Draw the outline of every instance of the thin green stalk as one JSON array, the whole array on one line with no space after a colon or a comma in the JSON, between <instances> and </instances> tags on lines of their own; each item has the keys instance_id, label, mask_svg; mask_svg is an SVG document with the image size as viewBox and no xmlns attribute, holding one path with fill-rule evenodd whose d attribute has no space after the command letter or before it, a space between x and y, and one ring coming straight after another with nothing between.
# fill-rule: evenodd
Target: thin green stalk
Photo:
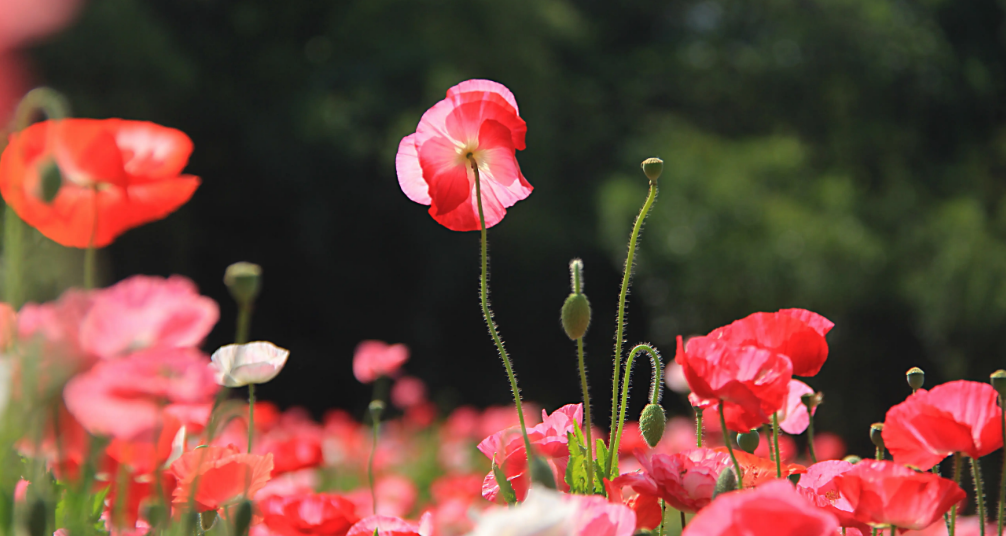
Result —
<instances>
[{"instance_id":1,"label":"thin green stalk","mask_svg":"<svg viewBox=\"0 0 1006 536\"><path fill-rule=\"evenodd\" d=\"M695 410L696 429L697 447L701 449L703 442L703 411L701 408L693 407L694 412Z\"/></svg>"},{"instance_id":2,"label":"thin green stalk","mask_svg":"<svg viewBox=\"0 0 1006 536\"><path fill-rule=\"evenodd\" d=\"M98 228L98 191L97 186L91 186L92 209L93 213L91 234L89 238L88 245L85 251L83 271L84 283L84 288L88 290L95 288L96 276L96 250L94 243Z\"/></svg>"},{"instance_id":3,"label":"thin green stalk","mask_svg":"<svg viewBox=\"0 0 1006 536\"><path fill-rule=\"evenodd\" d=\"M956 484L960 485L961 473L961 453L954 453L954 460L953 479ZM957 512L957 506L955 503L951 508L949 536L955 536Z\"/></svg>"},{"instance_id":4,"label":"thin green stalk","mask_svg":"<svg viewBox=\"0 0 1006 536\"><path fill-rule=\"evenodd\" d=\"M368 479L372 500L373 514L377 515L377 504L375 480L374 469L374 464L376 455L379 436L379 431L380 423L379 416L374 416L374 412L372 412L373 419L372 420L372 447L368 462Z\"/></svg>"},{"instance_id":5,"label":"thin green stalk","mask_svg":"<svg viewBox=\"0 0 1006 536\"><path fill-rule=\"evenodd\" d=\"M248 384L249 404L248 442L248 453L252 452L254 432L254 418L255 396L255 384Z\"/></svg>"},{"instance_id":6,"label":"thin green stalk","mask_svg":"<svg viewBox=\"0 0 1006 536\"><path fill-rule=\"evenodd\" d=\"M4 223L4 237L3 250L5 261L5 300L17 311L24 302L23 276L24 234L25 225L9 204L5 208Z\"/></svg>"},{"instance_id":7,"label":"thin green stalk","mask_svg":"<svg viewBox=\"0 0 1006 536\"><path fill-rule=\"evenodd\" d=\"M664 500L660 499L661 520L659 525L658 530L657 536L664 536L665 532L666 512L666 506Z\"/></svg>"},{"instance_id":8,"label":"thin green stalk","mask_svg":"<svg viewBox=\"0 0 1006 536\"><path fill-rule=\"evenodd\" d=\"M877 446L875 450L875 459L878 461L883 461L886 457L884 448L880 446Z\"/></svg>"},{"instance_id":9,"label":"thin green stalk","mask_svg":"<svg viewBox=\"0 0 1006 536\"><path fill-rule=\"evenodd\" d=\"M878 529L876 528L872 528L871 531L871 536L877 536L878 534Z\"/></svg>"},{"instance_id":10,"label":"thin green stalk","mask_svg":"<svg viewBox=\"0 0 1006 536\"><path fill-rule=\"evenodd\" d=\"M592 448L592 434L591 429L592 425L590 409L590 402L584 357L583 344L583 338L577 338L578 363L580 374L584 413L584 432L586 440L588 461L587 470L587 490L594 490L594 466Z\"/></svg>"},{"instance_id":11,"label":"thin green stalk","mask_svg":"<svg viewBox=\"0 0 1006 536\"><path fill-rule=\"evenodd\" d=\"M651 359L652 371L649 398L651 403L658 404L660 400L663 367L659 353L652 346L645 344L637 344L630 352L626 362L626 369L623 382L622 397L616 431L609 445L609 453L617 453L624 424L628 395L631 368L635 357L639 352L644 351L648 353ZM618 475L611 475L611 468L614 455L608 457L606 472L612 478Z\"/></svg>"},{"instance_id":12,"label":"thin green stalk","mask_svg":"<svg viewBox=\"0 0 1006 536\"><path fill-rule=\"evenodd\" d=\"M1000 482L998 512L998 536L1003 536L1004 524L1004 505L1006 505L1006 446L1002 452L1003 457L1002 464L1002 472ZM1001 428L1004 445L1006 445L1006 410L1004 410L1003 398L999 396L999 403L1001 410Z\"/></svg>"},{"instance_id":13,"label":"thin green stalk","mask_svg":"<svg viewBox=\"0 0 1006 536\"><path fill-rule=\"evenodd\" d=\"M808 436L808 443L809 453L812 463L812 464L817 463L817 459L814 447L814 435L813 418L813 414L808 407L808 411L809 421L807 430Z\"/></svg>"},{"instance_id":14,"label":"thin green stalk","mask_svg":"<svg viewBox=\"0 0 1006 536\"><path fill-rule=\"evenodd\" d=\"M503 361L509 379L528 460L529 468L532 462L532 451L526 428L519 389L510 359L498 334L489 303L488 294L488 272L487 233L481 196L480 175L477 163L471 154L467 154L474 174L477 203L481 232L481 264L480 295L484 318L493 340Z\"/></svg>"},{"instance_id":15,"label":"thin green stalk","mask_svg":"<svg viewBox=\"0 0 1006 536\"><path fill-rule=\"evenodd\" d=\"M681 530L683 532L686 526L686 515L684 511L679 511L680 517Z\"/></svg>"},{"instance_id":16,"label":"thin green stalk","mask_svg":"<svg viewBox=\"0 0 1006 536\"><path fill-rule=\"evenodd\" d=\"M729 435L725 420L723 402L721 399L718 411L720 419L721 430L723 435L724 441L733 464L737 477L738 489L743 489L742 470L735 456Z\"/></svg>"},{"instance_id":17,"label":"thin green stalk","mask_svg":"<svg viewBox=\"0 0 1006 536\"><path fill-rule=\"evenodd\" d=\"M618 411L619 384L623 341L625 305L634 262L634 258L638 237L645 219L657 195L657 185L654 179L650 184L648 196L635 221L628 246L628 252L624 269L619 298L619 302L616 323L616 331L613 361L612 404L610 437L614 437L616 430L616 418Z\"/></svg>"},{"instance_id":18,"label":"thin green stalk","mask_svg":"<svg viewBox=\"0 0 1006 536\"><path fill-rule=\"evenodd\" d=\"M985 536L985 527L986 523L984 490L980 464L978 458L970 457L973 482L974 483L977 506L977 512L980 524L980 536Z\"/></svg>"},{"instance_id":19,"label":"thin green stalk","mask_svg":"<svg viewBox=\"0 0 1006 536\"><path fill-rule=\"evenodd\" d=\"M777 478L782 478L781 461L781 453L779 447L779 427L778 412L772 414L773 445L774 445L776 467L777 473Z\"/></svg>"},{"instance_id":20,"label":"thin green stalk","mask_svg":"<svg viewBox=\"0 0 1006 536\"><path fill-rule=\"evenodd\" d=\"M251 304L239 304L237 323L235 335L235 343L239 344L243 344L248 342L252 312Z\"/></svg>"}]
</instances>

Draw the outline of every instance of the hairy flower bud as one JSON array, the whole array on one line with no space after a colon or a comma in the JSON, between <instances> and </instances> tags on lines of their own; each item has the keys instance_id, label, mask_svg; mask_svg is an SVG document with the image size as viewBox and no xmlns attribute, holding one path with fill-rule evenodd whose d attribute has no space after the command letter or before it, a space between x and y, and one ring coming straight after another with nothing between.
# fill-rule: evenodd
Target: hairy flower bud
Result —
<instances>
[{"instance_id":1,"label":"hairy flower bud","mask_svg":"<svg viewBox=\"0 0 1006 536\"><path fill-rule=\"evenodd\" d=\"M225 272L224 281L234 299L239 305L246 306L254 302L259 293L261 285L261 275L262 271L259 265L247 262L238 262L228 266Z\"/></svg>"},{"instance_id":2,"label":"hairy flower bud","mask_svg":"<svg viewBox=\"0 0 1006 536\"><path fill-rule=\"evenodd\" d=\"M906 372L906 378L909 385L913 390L917 390L923 387L925 378L924 371L918 367L913 367Z\"/></svg>"},{"instance_id":3,"label":"hairy flower bud","mask_svg":"<svg viewBox=\"0 0 1006 536\"><path fill-rule=\"evenodd\" d=\"M570 294L563 305L561 313L561 320L564 331L571 340L575 340L584 336L589 326L591 318L591 309L589 301L584 294Z\"/></svg>"},{"instance_id":4,"label":"hairy flower bud","mask_svg":"<svg viewBox=\"0 0 1006 536\"><path fill-rule=\"evenodd\" d=\"M663 166L663 162L661 159L653 157L647 159L642 162L641 166L645 174L651 183L655 183L662 173Z\"/></svg>"},{"instance_id":5,"label":"hairy flower bud","mask_svg":"<svg viewBox=\"0 0 1006 536\"><path fill-rule=\"evenodd\" d=\"M758 430L751 430L750 432L744 433L738 433L736 437L738 446L747 453L753 454L759 445L760 443L760 435Z\"/></svg>"},{"instance_id":6,"label":"hairy flower bud","mask_svg":"<svg viewBox=\"0 0 1006 536\"><path fill-rule=\"evenodd\" d=\"M717 478L712 498L715 499L719 494L737 490L738 484L736 474L733 467L724 468Z\"/></svg>"},{"instance_id":7,"label":"hairy flower bud","mask_svg":"<svg viewBox=\"0 0 1006 536\"><path fill-rule=\"evenodd\" d=\"M647 444L652 448L662 439L666 424L666 415L662 407L658 404L654 404L650 403L645 406L641 414L639 421L639 427L642 435Z\"/></svg>"}]
</instances>

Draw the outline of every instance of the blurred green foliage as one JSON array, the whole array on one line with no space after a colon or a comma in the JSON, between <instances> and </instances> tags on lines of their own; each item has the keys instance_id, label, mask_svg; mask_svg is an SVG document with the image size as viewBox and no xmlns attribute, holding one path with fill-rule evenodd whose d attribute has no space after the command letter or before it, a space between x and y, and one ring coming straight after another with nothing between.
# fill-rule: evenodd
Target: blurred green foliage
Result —
<instances>
[{"instance_id":1,"label":"blurred green foliage","mask_svg":"<svg viewBox=\"0 0 1006 536\"><path fill-rule=\"evenodd\" d=\"M811 384L828 392L821 426L866 440L866 426L909 392L901 374L913 364L926 368L931 383L962 377L984 380L1006 353L1006 39L1003 4L992 0L695 0L606 2L599 0L365 0L353 1L91 0L77 25L34 51L42 79L68 94L79 116L144 118L183 129L197 142L190 170L206 180L193 202L176 216L127 235L111 249L112 277L138 272L185 272L225 305L225 322L211 342L226 342L234 316L219 278L228 263L248 259L264 266L266 283L254 334L292 348L295 355L271 398L322 406L367 401L347 372L352 347L362 337L408 342L415 352L409 367L453 403L506 401L506 381L478 314L476 236L446 232L398 191L393 163L398 141L451 85L472 76L496 79L513 89L529 127L528 149L517 156L535 192L490 233L497 315L527 396L553 406L578 398L574 353L556 321L567 290L566 262L581 255L596 319L587 339L598 416L605 414L615 296L629 228L646 192L639 161L653 155L666 161L660 195L645 230L630 311L629 343L651 338L670 357L676 334L702 333L755 311L804 306L835 320L831 361Z\"/></svg>"}]
</instances>

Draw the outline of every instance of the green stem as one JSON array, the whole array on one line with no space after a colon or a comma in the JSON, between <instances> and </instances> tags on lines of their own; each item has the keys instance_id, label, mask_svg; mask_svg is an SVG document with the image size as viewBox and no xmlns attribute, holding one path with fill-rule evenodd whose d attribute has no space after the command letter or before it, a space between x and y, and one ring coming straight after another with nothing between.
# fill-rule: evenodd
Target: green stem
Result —
<instances>
[{"instance_id":1,"label":"green stem","mask_svg":"<svg viewBox=\"0 0 1006 536\"><path fill-rule=\"evenodd\" d=\"M239 344L243 344L248 342L252 312L251 304L239 304L237 323L235 335L235 343Z\"/></svg>"},{"instance_id":2,"label":"green stem","mask_svg":"<svg viewBox=\"0 0 1006 536\"><path fill-rule=\"evenodd\" d=\"M808 434L808 443L809 453L812 463L812 464L817 463L817 459L814 447L814 438L813 415L812 411L808 407L808 413L809 421L807 430Z\"/></svg>"},{"instance_id":3,"label":"green stem","mask_svg":"<svg viewBox=\"0 0 1006 536\"><path fill-rule=\"evenodd\" d=\"M659 526L657 536L664 536L665 532L666 512L666 507L664 499L660 499L660 503L661 519Z\"/></svg>"},{"instance_id":4,"label":"green stem","mask_svg":"<svg viewBox=\"0 0 1006 536\"><path fill-rule=\"evenodd\" d=\"M375 480L374 465L377 449L379 437L380 419L380 409L375 409L372 404L371 414L372 420L372 447L368 462L368 479L372 500L373 515L377 515L377 504Z\"/></svg>"},{"instance_id":5,"label":"green stem","mask_svg":"<svg viewBox=\"0 0 1006 536\"><path fill-rule=\"evenodd\" d=\"M618 411L618 402L622 347L624 342L624 327L625 305L634 262L634 258L638 237L645 219L657 195L657 186L656 181L651 181L648 196L635 221L628 246L628 252L624 269L620 292L616 324L616 331L613 361L612 407L610 436L614 437L616 430L616 418Z\"/></svg>"},{"instance_id":6,"label":"green stem","mask_svg":"<svg viewBox=\"0 0 1006 536\"><path fill-rule=\"evenodd\" d=\"M96 250L92 244L86 248L84 256L84 264L83 268L84 272L84 288L88 290L95 288L96 255Z\"/></svg>"},{"instance_id":7,"label":"green stem","mask_svg":"<svg viewBox=\"0 0 1006 536\"><path fill-rule=\"evenodd\" d=\"M662 391L662 379L663 365L659 354L652 346L645 344L637 344L630 352L626 362L626 369L623 382L622 395L619 417L617 423L616 432L609 446L609 454L606 472L612 478L618 475L611 475L612 460L618 451L621 435L623 430L628 396L630 375L635 356L642 351L646 351L650 356L652 368L651 383L649 397L651 403L658 405Z\"/></svg>"},{"instance_id":8,"label":"green stem","mask_svg":"<svg viewBox=\"0 0 1006 536\"><path fill-rule=\"evenodd\" d=\"M19 310L24 301L22 276L23 272L24 238L24 231L25 225L9 204L5 207L4 224L4 238L3 249L5 260L5 299L15 310Z\"/></svg>"},{"instance_id":9,"label":"green stem","mask_svg":"<svg viewBox=\"0 0 1006 536\"><path fill-rule=\"evenodd\" d=\"M954 455L953 481L959 486L961 477L961 454L957 451ZM949 536L955 536L957 512L957 506L955 503L951 508Z\"/></svg>"},{"instance_id":10,"label":"green stem","mask_svg":"<svg viewBox=\"0 0 1006 536\"><path fill-rule=\"evenodd\" d=\"M977 458L971 457L972 478L974 483L978 514L980 525L980 536L985 536L985 528L986 522L984 488L982 478L980 463Z\"/></svg>"},{"instance_id":11,"label":"green stem","mask_svg":"<svg viewBox=\"0 0 1006 536\"><path fill-rule=\"evenodd\" d=\"M877 446L875 450L875 459L878 461L883 461L886 457L884 448L880 446Z\"/></svg>"},{"instance_id":12,"label":"green stem","mask_svg":"<svg viewBox=\"0 0 1006 536\"><path fill-rule=\"evenodd\" d=\"M733 448L731 444L730 435L726 425L723 406L724 402L721 400L718 410L723 438L734 467L737 477L738 489L743 489L742 470L735 456Z\"/></svg>"},{"instance_id":13,"label":"green stem","mask_svg":"<svg viewBox=\"0 0 1006 536\"><path fill-rule=\"evenodd\" d=\"M778 412L772 414L773 445L774 445L776 467L777 473L777 478L782 478L781 461L781 454L779 446L779 427Z\"/></svg>"},{"instance_id":14,"label":"green stem","mask_svg":"<svg viewBox=\"0 0 1006 536\"><path fill-rule=\"evenodd\" d=\"M682 533L684 531L686 524L686 515L684 511L679 511L680 517L680 521Z\"/></svg>"},{"instance_id":15,"label":"green stem","mask_svg":"<svg viewBox=\"0 0 1006 536\"><path fill-rule=\"evenodd\" d=\"M1000 490L998 509L998 536L1003 536L1004 522L1004 505L1006 505L1006 446L1002 452L1003 457L1002 464L1002 472L1000 482ZM1003 409L1004 405L1002 397L999 397L999 405L1001 409L1001 426L1004 445L1006 445L1006 410Z\"/></svg>"},{"instance_id":16,"label":"green stem","mask_svg":"<svg viewBox=\"0 0 1006 536\"><path fill-rule=\"evenodd\" d=\"M578 363L580 374L584 413L584 431L586 440L588 461L587 470L587 490L594 490L594 466L592 448L592 434L591 430L592 424L590 410L590 402L584 357L583 344L583 338L577 338Z\"/></svg>"},{"instance_id":17,"label":"green stem","mask_svg":"<svg viewBox=\"0 0 1006 536\"><path fill-rule=\"evenodd\" d=\"M481 266L480 295L484 318L491 335L502 359L509 379L528 461L528 468L532 462L532 454L531 445L527 433L519 389L510 359L498 334L488 299L488 280L487 232L481 195L480 176L478 165L473 156L469 153L468 158L473 170L481 232Z\"/></svg>"},{"instance_id":18,"label":"green stem","mask_svg":"<svg viewBox=\"0 0 1006 536\"><path fill-rule=\"evenodd\" d=\"M248 384L249 406L248 440L248 454L252 452L254 432L254 418L255 396L255 384Z\"/></svg>"},{"instance_id":19,"label":"green stem","mask_svg":"<svg viewBox=\"0 0 1006 536\"><path fill-rule=\"evenodd\" d=\"M697 407L692 407L695 412L696 428L697 448L701 448L703 443L703 410Z\"/></svg>"}]
</instances>

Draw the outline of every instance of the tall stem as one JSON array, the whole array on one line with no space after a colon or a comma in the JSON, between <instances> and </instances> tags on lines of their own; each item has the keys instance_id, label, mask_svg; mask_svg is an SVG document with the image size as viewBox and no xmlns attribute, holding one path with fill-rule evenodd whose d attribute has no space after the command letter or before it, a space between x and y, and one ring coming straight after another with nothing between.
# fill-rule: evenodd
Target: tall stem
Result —
<instances>
[{"instance_id":1,"label":"tall stem","mask_svg":"<svg viewBox=\"0 0 1006 536\"><path fill-rule=\"evenodd\" d=\"M703 443L703 412L702 408L696 407L692 407L695 412L697 448L701 448Z\"/></svg>"},{"instance_id":2,"label":"tall stem","mask_svg":"<svg viewBox=\"0 0 1006 536\"><path fill-rule=\"evenodd\" d=\"M24 297L22 276L23 270L24 224L9 204L5 207L4 222L4 235L3 250L5 261L5 301L17 311L23 303Z\"/></svg>"},{"instance_id":3,"label":"tall stem","mask_svg":"<svg viewBox=\"0 0 1006 536\"><path fill-rule=\"evenodd\" d=\"M980 525L980 536L985 536L985 527L986 523L984 490L980 464L978 458L970 457L973 482L974 482L978 514Z\"/></svg>"},{"instance_id":4,"label":"tall stem","mask_svg":"<svg viewBox=\"0 0 1006 536\"><path fill-rule=\"evenodd\" d=\"M954 459L953 480L959 487L961 476L961 455L959 452L954 454ZM949 536L955 536L957 513L957 506L955 503L951 508L950 523Z\"/></svg>"},{"instance_id":5,"label":"tall stem","mask_svg":"<svg viewBox=\"0 0 1006 536\"><path fill-rule=\"evenodd\" d=\"M235 343L239 344L243 344L248 342L250 328L251 314L251 303L241 303L239 306L236 330L235 335Z\"/></svg>"},{"instance_id":6,"label":"tall stem","mask_svg":"<svg viewBox=\"0 0 1006 536\"><path fill-rule=\"evenodd\" d=\"M254 432L254 418L255 396L255 384L248 384L249 404L248 442L248 454L252 452Z\"/></svg>"},{"instance_id":7,"label":"tall stem","mask_svg":"<svg viewBox=\"0 0 1006 536\"><path fill-rule=\"evenodd\" d=\"M383 407L382 397L378 396L377 390L377 386L375 383L375 394L374 399L371 403L369 409L371 417L372 431L372 446L368 462L368 479L372 501L372 511L375 516L377 513L377 502L374 467L379 437L380 420Z\"/></svg>"},{"instance_id":8,"label":"tall stem","mask_svg":"<svg viewBox=\"0 0 1006 536\"><path fill-rule=\"evenodd\" d=\"M84 288L89 290L95 288L96 272L96 250L94 243L98 228L98 191L97 186L92 186L90 192L92 203L92 228L87 247L85 251L83 271L84 283Z\"/></svg>"},{"instance_id":9,"label":"tall stem","mask_svg":"<svg viewBox=\"0 0 1006 536\"><path fill-rule=\"evenodd\" d=\"M592 425L590 409L590 402L584 357L583 342L582 337L577 339L578 363L580 373L581 387L583 399L584 415L584 431L586 440L588 461L587 472L587 486L588 490L594 490L594 466L592 450L592 433L591 429Z\"/></svg>"},{"instance_id":10,"label":"tall stem","mask_svg":"<svg viewBox=\"0 0 1006 536\"><path fill-rule=\"evenodd\" d=\"M625 305L634 262L634 256L638 237L645 219L657 195L657 185L655 180L651 180L648 197L635 221L628 246L628 251L621 285L616 323L616 332L613 362L612 404L610 437L614 437L616 432L616 418L618 411L619 384L624 330Z\"/></svg>"},{"instance_id":11,"label":"tall stem","mask_svg":"<svg viewBox=\"0 0 1006 536\"><path fill-rule=\"evenodd\" d=\"M779 446L779 425L778 414L777 412L772 415L773 441L777 474L777 478L782 478L781 461L781 454Z\"/></svg>"},{"instance_id":12,"label":"tall stem","mask_svg":"<svg viewBox=\"0 0 1006 536\"><path fill-rule=\"evenodd\" d=\"M743 489L742 470L735 456L726 424L723 405L725 403L721 400L718 410L723 438L735 470L737 478L738 489Z\"/></svg>"},{"instance_id":13,"label":"tall stem","mask_svg":"<svg viewBox=\"0 0 1006 536\"><path fill-rule=\"evenodd\" d=\"M624 424L628 395L631 368L635 357L640 351L645 351L650 355L652 368L651 385L649 395L650 403L658 404L660 400L663 367L659 353L649 345L639 344L632 349L627 360L619 416L615 435L609 445L609 454L606 472L612 479L615 475L611 475L611 467L615 452L617 453Z\"/></svg>"},{"instance_id":14,"label":"tall stem","mask_svg":"<svg viewBox=\"0 0 1006 536\"><path fill-rule=\"evenodd\" d=\"M502 359L509 379L528 460L528 468L532 462L532 451L526 428L519 389L510 359L498 334L488 300L488 281L487 233L481 196L480 175L477 162L470 153L468 158L473 170L481 232L481 268L480 295L484 318L491 335Z\"/></svg>"},{"instance_id":15,"label":"tall stem","mask_svg":"<svg viewBox=\"0 0 1006 536\"><path fill-rule=\"evenodd\" d=\"M659 525L658 530L657 536L664 536L665 532L666 514L666 508L665 501L661 498L659 502L660 504L661 520Z\"/></svg>"}]
</instances>

